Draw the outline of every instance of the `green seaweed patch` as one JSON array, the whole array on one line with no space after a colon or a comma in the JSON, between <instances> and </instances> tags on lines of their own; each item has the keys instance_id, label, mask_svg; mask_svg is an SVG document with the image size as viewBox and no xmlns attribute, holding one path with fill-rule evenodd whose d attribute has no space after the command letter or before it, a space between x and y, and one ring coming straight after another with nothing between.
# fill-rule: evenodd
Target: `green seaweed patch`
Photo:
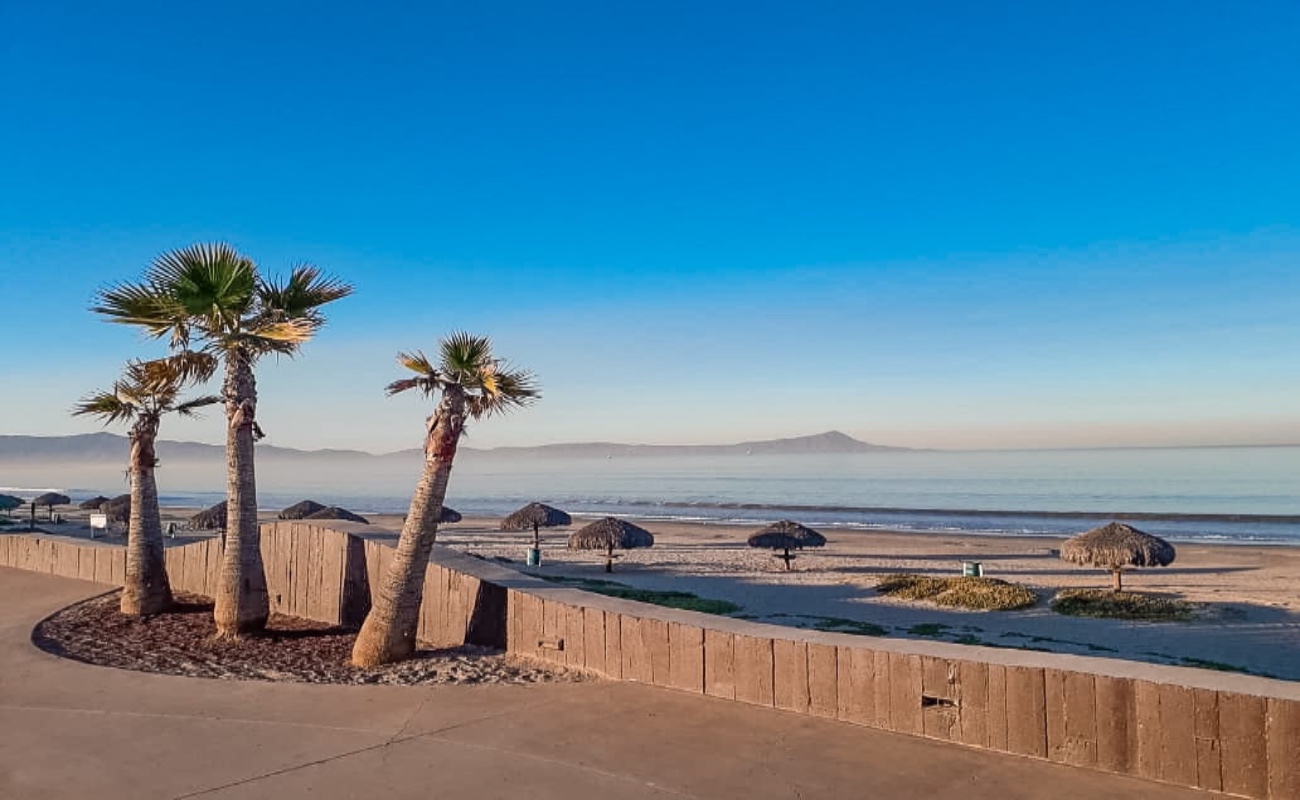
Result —
<instances>
[{"instance_id":1,"label":"green seaweed patch","mask_svg":"<svg viewBox=\"0 0 1300 800\"><path fill-rule=\"evenodd\" d=\"M677 591L665 591L641 589L612 581L584 578L569 578L561 576L537 576L544 580L569 586L601 595L651 604L671 608L718 615L729 615L741 610L741 606L728 601L704 598L692 593Z\"/></svg>"},{"instance_id":2,"label":"green seaweed patch","mask_svg":"<svg viewBox=\"0 0 1300 800\"><path fill-rule=\"evenodd\" d=\"M940 623L921 623L910 627L906 629L907 633L914 635L931 637L945 635L945 633L951 626Z\"/></svg>"},{"instance_id":3,"label":"green seaweed patch","mask_svg":"<svg viewBox=\"0 0 1300 800\"><path fill-rule=\"evenodd\" d=\"M1016 610L1031 607L1037 602L1037 595L1027 587L995 578L975 577L941 577L904 574L887 577L875 587L880 594L905 599L931 602L941 606L956 607L972 610Z\"/></svg>"},{"instance_id":4,"label":"green seaweed patch","mask_svg":"<svg viewBox=\"0 0 1300 800\"><path fill-rule=\"evenodd\" d=\"M1019 638L1028 640L1034 643L1040 643L1044 642L1082 647L1095 652L1118 652L1117 649L1087 642L1082 642L1060 639L1052 637L1025 634L1017 632L1007 632L1002 634L1002 638Z\"/></svg>"},{"instance_id":5,"label":"green seaweed patch","mask_svg":"<svg viewBox=\"0 0 1300 800\"><path fill-rule=\"evenodd\" d=\"M1052 610L1063 615L1145 621L1185 621L1193 618L1194 606L1190 603L1171 596L1099 589L1074 589L1060 591L1051 602Z\"/></svg>"}]
</instances>

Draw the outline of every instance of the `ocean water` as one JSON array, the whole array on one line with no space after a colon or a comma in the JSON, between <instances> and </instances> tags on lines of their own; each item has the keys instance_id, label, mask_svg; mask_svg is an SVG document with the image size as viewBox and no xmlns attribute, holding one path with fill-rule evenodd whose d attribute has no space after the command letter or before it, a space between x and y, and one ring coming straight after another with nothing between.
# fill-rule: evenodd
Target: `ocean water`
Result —
<instances>
[{"instance_id":1,"label":"ocean water","mask_svg":"<svg viewBox=\"0 0 1300 800\"><path fill-rule=\"evenodd\" d=\"M1300 447L1046 451L927 451L832 455L581 458L505 457L469 452L456 462L447 503L467 515L502 515L535 498L579 514L611 514L647 520L694 520L751 525L788 517L822 528L887 529L1021 535L1076 533L1120 517L1145 530L1178 541L1300 544ZM280 467L259 462L259 505L273 510L308 497L365 512L404 512L420 466L414 460L353 468ZM163 503L202 505L221 500L220 476L184 492L167 488L167 472L159 472ZM86 491L119 492L122 488L87 486Z\"/></svg>"}]
</instances>

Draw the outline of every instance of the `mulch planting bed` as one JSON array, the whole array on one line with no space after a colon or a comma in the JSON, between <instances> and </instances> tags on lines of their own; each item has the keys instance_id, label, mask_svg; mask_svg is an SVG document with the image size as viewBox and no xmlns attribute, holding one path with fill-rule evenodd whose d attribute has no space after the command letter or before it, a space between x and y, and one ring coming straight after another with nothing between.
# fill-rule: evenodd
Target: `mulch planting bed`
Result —
<instances>
[{"instance_id":1,"label":"mulch planting bed","mask_svg":"<svg viewBox=\"0 0 1300 800\"><path fill-rule=\"evenodd\" d=\"M349 659L356 632L304 619L272 613L265 632L233 641L216 639L212 600L198 596L179 593L174 611L147 619L131 618L119 613L119 591L68 607L41 622L33 633L33 642L46 652L91 664L148 672L223 679L244 679L341 684L465 684L498 683L521 684L584 679L584 674L512 657L495 650L470 646L443 650L419 650L412 660L373 669L351 667Z\"/></svg>"}]
</instances>

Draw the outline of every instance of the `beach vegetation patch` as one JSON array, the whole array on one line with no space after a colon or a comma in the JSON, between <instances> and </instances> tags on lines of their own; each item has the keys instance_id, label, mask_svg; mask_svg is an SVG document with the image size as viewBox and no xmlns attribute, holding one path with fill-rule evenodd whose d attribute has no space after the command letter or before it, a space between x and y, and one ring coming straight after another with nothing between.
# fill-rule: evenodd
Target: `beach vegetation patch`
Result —
<instances>
[{"instance_id":1,"label":"beach vegetation patch","mask_svg":"<svg viewBox=\"0 0 1300 800\"><path fill-rule=\"evenodd\" d=\"M1184 600L1164 595L1095 589L1073 589L1060 591L1051 602L1052 610L1063 615L1145 621L1187 621L1193 616L1194 606Z\"/></svg>"},{"instance_id":2,"label":"beach vegetation patch","mask_svg":"<svg viewBox=\"0 0 1300 800\"><path fill-rule=\"evenodd\" d=\"M907 633L914 635L931 637L944 635L950 626L940 623L923 623L914 625L907 629Z\"/></svg>"},{"instance_id":3,"label":"beach vegetation patch","mask_svg":"<svg viewBox=\"0 0 1300 800\"><path fill-rule=\"evenodd\" d=\"M843 633L852 635L869 636L889 636L889 630L882 626L872 623L844 618L834 617L814 617L813 628L817 631Z\"/></svg>"},{"instance_id":4,"label":"beach vegetation patch","mask_svg":"<svg viewBox=\"0 0 1300 800\"><path fill-rule=\"evenodd\" d=\"M875 587L880 594L907 600L917 600L931 602L941 606L965 608L971 610L1017 610L1033 606L1037 601L1037 595L1027 587L999 579L980 577L941 577L905 574L887 577Z\"/></svg>"},{"instance_id":5,"label":"beach vegetation patch","mask_svg":"<svg viewBox=\"0 0 1300 800\"><path fill-rule=\"evenodd\" d=\"M640 589L612 581L584 578L572 578L560 576L537 576L547 581L561 584L602 595L678 609L718 615L727 615L741 610L741 606L729 601L703 598L689 592Z\"/></svg>"}]
</instances>

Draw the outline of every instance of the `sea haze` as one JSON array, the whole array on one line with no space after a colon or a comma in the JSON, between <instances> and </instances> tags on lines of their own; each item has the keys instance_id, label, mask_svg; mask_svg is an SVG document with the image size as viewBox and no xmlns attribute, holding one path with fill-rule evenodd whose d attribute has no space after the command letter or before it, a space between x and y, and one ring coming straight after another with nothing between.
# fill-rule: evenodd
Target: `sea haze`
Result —
<instances>
[{"instance_id":1,"label":"sea haze","mask_svg":"<svg viewBox=\"0 0 1300 800\"><path fill-rule=\"evenodd\" d=\"M500 515L537 498L579 514L611 514L647 519L686 519L748 524L789 517L826 528L894 529L1030 535L1075 533L1125 515L1141 528L1177 540L1300 544L1300 446L1044 451L924 451L776 452L751 442L722 452L628 452L618 445L586 446L584 450L463 451L453 472L448 503L464 514ZM259 504L273 510L307 497L365 512L403 512L421 466L418 451L378 456L353 452L304 453L299 451L263 449L258 460ZM0 456L0 484L27 489L61 488L76 496L125 492L125 443L102 440L103 453L74 459L71 452ZM163 446L158 478L164 503L207 505L223 498L224 470L219 448Z\"/></svg>"}]
</instances>

